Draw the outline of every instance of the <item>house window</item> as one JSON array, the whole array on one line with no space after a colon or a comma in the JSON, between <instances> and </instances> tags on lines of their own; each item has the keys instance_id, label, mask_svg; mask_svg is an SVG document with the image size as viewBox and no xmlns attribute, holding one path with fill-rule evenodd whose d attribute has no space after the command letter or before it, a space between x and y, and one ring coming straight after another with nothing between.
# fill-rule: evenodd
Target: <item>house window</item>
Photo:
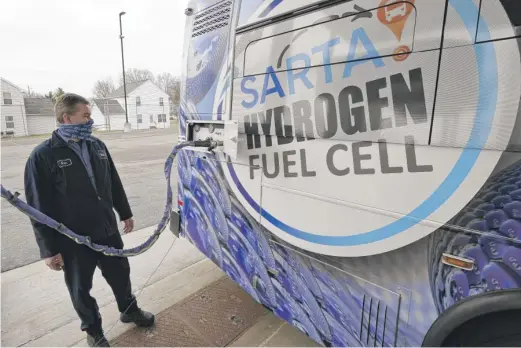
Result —
<instances>
[{"instance_id":1,"label":"house window","mask_svg":"<svg viewBox=\"0 0 521 348\"><path fill-rule=\"evenodd\" d=\"M139 96L137 96L136 99L136 106L140 106L141 104L141 100Z\"/></svg>"},{"instance_id":2,"label":"house window","mask_svg":"<svg viewBox=\"0 0 521 348\"><path fill-rule=\"evenodd\" d=\"M138 125L140 123L142 123L142 114L137 114L137 121Z\"/></svg>"},{"instance_id":3,"label":"house window","mask_svg":"<svg viewBox=\"0 0 521 348\"><path fill-rule=\"evenodd\" d=\"M13 129L15 128L14 121L14 117L12 116L6 116L5 118L6 124L6 128L9 129Z\"/></svg>"},{"instance_id":4,"label":"house window","mask_svg":"<svg viewBox=\"0 0 521 348\"><path fill-rule=\"evenodd\" d=\"M158 122L161 123L166 123L166 114L158 114Z\"/></svg>"},{"instance_id":5,"label":"house window","mask_svg":"<svg viewBox=\"0 0 521 348\"><path fill-rule=\"evenodd\" d=\"M164 106L164 99L165 98L161 97L159 99L159 104L160 106Z\"/></svg>"},{"instance_id":6,"label":"house window","mask_svg":"<svg viewBox=\"0 0 521 348\"><path fill-rule=\"evenodd\" d=\"M10 92L3 92L3 104L6 105L12 105L12 97Z\"/></svg>"},{"instance_id":7,"label":"house window","mask_svg":"<svg viewBox=\"0 0 521 348\"><path fill-rule=\"evenodd\" d=\"M150 123L154 123L154 117L151 113L150 118Z\"/></svg>"}]
</instances>

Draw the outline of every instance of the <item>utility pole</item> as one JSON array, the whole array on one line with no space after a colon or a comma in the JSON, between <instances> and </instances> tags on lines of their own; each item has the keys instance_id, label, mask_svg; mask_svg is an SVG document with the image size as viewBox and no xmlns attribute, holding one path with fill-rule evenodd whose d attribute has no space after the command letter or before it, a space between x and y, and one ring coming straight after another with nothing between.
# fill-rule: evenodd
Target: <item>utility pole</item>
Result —
<instances>
[{"instance_id":1,"label":"utility pole","mask_svg":"<svg viewBox=\"0 0 521 348\"><path fill-rule=\"evenodd\" d=\"M125 106L125 110L126 122L124 126L124 131L128 133L131 129L131 125L128 120L128 113L127 98L126 85L126 81L124 59L123 39L124 37L122 33L122 16L126 14L124 11L119 13L120 34L121 48L122 61L123 79L124 94Z\"/></svg>"}]
</instances>

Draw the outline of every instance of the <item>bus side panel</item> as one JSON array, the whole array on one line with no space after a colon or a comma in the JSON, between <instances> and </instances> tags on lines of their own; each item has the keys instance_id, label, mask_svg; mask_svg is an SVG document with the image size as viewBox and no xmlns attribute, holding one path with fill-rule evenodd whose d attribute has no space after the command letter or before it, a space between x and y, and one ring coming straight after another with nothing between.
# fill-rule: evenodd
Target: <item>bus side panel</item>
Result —
<instances>
[{"instance_id":1,"label":"bus side panel","mask_svg":"<svg viewBox=\"0 0 521 348\"><path fill-rule=\"evenodd\" d=\"M442 33L437 26L430 30L425 25L433 18L444 17L444 1L423 2L345 1L240 33L236 37L232 118L238 120L245 139L238 144L239 157L236 162L256 167L252 175L263 175L263 225L276 235L304 249L337 256L356 256L378 253L410 243L407 237L383 242L378 238L394 228L386 228L400 217L402 225L416 225L407 233L418 239L432 231L431 227L411 222L424 217L412 213L432 192L451 168L445 164L447 156L457 160L455 150L427 148L430 133L440 50L421 51L426 47L435 48L434 38ZM250 213L259 210L260 202L253 202L247 197L249 178L235 175L231 166L230 176L234 178L235 192ZM355 236L368 231L370 241L360 242L364 237ZM432 221L445 220L445 216L433 216ZM397 54L402 47L407 54ZM297 234L310 238L293 238ZM289 205L292 209L278 212ZM392 198L393 206L386 204ZM357 12L362 5L365 11Z\"/></svg>"},{"instance_id":2,"label":"bus side panel","mask_svg":"<svg viewBox=\"0 0 521 348\"><path fill-rule=\"evenodd\" d=\"M253 167L249 177L236 176L231 165L229 173L234 191L249 212L261 212L259 222L271 232L290 243L306 250L336 256L363 256L392 251L424 237L446 223L469 202L486 182L508 144L516 121L521 90L519 52L514 40L458 45L444 49L438 68L436 51L413 52L398 64L386 64L397 56L359 60L347 79L342 79L342 73L353 66L338 64L321 67L308 66L280 72L270 64L262 75L241 76L241 72L259 73L259 62L270 62L284 46L281 41L291 28L297 29L321 16L343 8L348 2L320 9L315 13L292 17L256 29L239 34L238 43L247 38L240 46L244 55L236 54L236 66L244 65L234 82L232 118L240 120L244 137L240 143L238 162ZM410 99L384 89L387 85L383 76L407 66L411 77L392 75L395 81L405 82L400 89L409 95L428 96L436 84L435 107L430 134L413 122L405 123L399 116L411 116L418 105L425 106L424 98ZM458 25L452 17L447 37L456 29L459 36L463 25L466 29L467 42L473 42L477 28L480 3L474 0L455 1L450 0L446 3L452 9L447 15L460 17ZM295 31L287 52L304 57L293 48L305 48L316 37L335 36L333 21L345 21L350 17L323 21L307 27L307 33L315 33L306 42L294 43L305 35ZM373 20L355 24L369 33L379 25L379 13L395 15L402 7L394 5L368 11ZM262 175L263 199L260 203L248 197L249 180ZM246 59L249 45L261 45L266 54L255 53L251 66ZM444 6L428 8L417 5L417 17L424 17L425 10L443 12ZM406 146L398 146L392 132L402 135ZM380 121L373 134L368 133L370 120ZM430 76L437 78L412 79L413 71ZM378 36L373 35L374 47L379 48ZM480 28L489 20L479 19ZM335 43L350 37L348 32ZM341 55L331 53L330 60ZM335 79L334 83L317 84ZM404 100L411 102L402 108ZM427 143L431 146L413 146ZM380 117L389 116L384 122Z\"/></svg>"},{"instance_id":3,"label":"bus side panel","mask_svg":"<svg viewBox=\"0 0 521 348\"><path fill-rule=\"evenodd\" d=\"M521 287L521 152L493 152L499 159L489 179L477 183L470 180L464 182L473 194L464 198L463 209L454 216L455 209L449 209L453 217L442 226L424 225L435 232L424 238L405 240L399 249L356 257L347 254L337 257L301 249L276 236L273 228L266 227L262 213L265 176L255 174L255 168L246 161L232 163L221 153L203 153L184 148L178 156L178 199L181 211L182 235L186 237L257 301L322 345L347 346L420 346L425 334L438 315L467 297L495 290ZM228 46L220 62L210 75L200 75L191 70L186 74L184 103L185 117L217 118L225 116L216 111L221 99L231 96L227 89L228 73L232 56ZM475 269L468 271L446 265L441 260L444 253L466 258L474 261ZM252 209L250 203L236 187L237 177L249 178L248 192L251 201L260 203L259 209ZM519 116L510 143L501 137L491 139L504 148L509 149L520 129ZM472 40L455 36L451 49L465 51ZM364 223L355 217L335 232L324 226L320 233L344 233L355 223ZM284 218L295 209L282 199L275 214ZM254 144L269 139L260 133L249 137L243 133L240 140ZM243 3L260 3L274 7L285 1L244 1ZM393 208L394 201L406 196L406 189L385 202ZM316 215L311 212L295 211L304 219L313 220ZM430 49L438 47L441 42L437 37L424 45ZM456 147L444 149L434 147L431 151L462 151ZM314 182L311 187L327 185L328 180ZM460 1L477 7L477 0ZM203 76L211 77L209 84L204 82ZM264 12L249 11L254 17ZM373 185L376 193L379 186L377 181ZM200 92L197 82L206 89ZM205 66L206 60L201 58L201 67ZM273 135L273 141L283 138ZM253 40L250 36L244 45ZM237 0L233 9L238 10Z\"/></svg>"},{"instance_id":4,"label":"bus side panel","mask_svg":"<svg viewBox=\"0 0 521 348\"><path fill-rule=\"evenodd\" d=\"M391 262L385 257L397 257L392 255L382 255L380 262L367 257L363 259L325 258L296 248L275 237L256 222L256 218L245 210L229 186L224 169L229 164L217 155L186 149L178 155L178 173L180 180L178 191L178 200L181 204L182 235L189 240L258 302L269 308L278 316L294 326L321 345L348 346L385 346L404 345L407 341L420 342L422 329L407 327L409 309L413 293L397 284L414 284L414 279L425 278L420 284L427 284L427 274L420 278L417 272L401 272L395 261ZM421 248L412 248L413 264L424 264L425 254ZM374 265L381 266L381 273L375 274ZM426 306L430 306L433 314L434 303L427 301ZM406 338L401 331L416 338ZM372 272L366 275L364 267Z\"/></svg>"},{"instance_id":5,"label":"bus side panel","mask_svg":"<svg viewBox=\"0 0 521 348\"><path fill-rule=\"evenodd\" d=\"M505 157L505 166L492 177L467 207L444 227L429 236L398 250L378 255L354 258L342 258L314 254L294 247L274 236L255 221L255 217L247 213L229 187L223 168L230 164L213 155L183 150L178 163L179 175L184 183L180 188L180 200L183 204L183 234L256 300L321 344L339 346L420 346L425 334L438 315L463 299L489 291L521 287L521 154ZM442 264L441 258L444 253L473 260L477 266L471 272ZM465 227L468 232L458 231L458 227Z\"/></svg>"}]
</instances>

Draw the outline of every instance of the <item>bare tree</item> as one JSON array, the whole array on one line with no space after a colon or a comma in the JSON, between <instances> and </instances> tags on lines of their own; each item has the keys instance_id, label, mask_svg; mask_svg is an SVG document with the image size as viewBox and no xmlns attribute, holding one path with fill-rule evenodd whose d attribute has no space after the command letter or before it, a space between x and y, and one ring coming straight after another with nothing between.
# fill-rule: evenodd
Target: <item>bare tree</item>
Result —
<instances>
[{"instance_id":1,"label":"bare tree","mask_svg":"<svg viewBox=\"0 0 521 348\"><path fill-rule=\"evenodd\" d=\"M104 99L108 97L115 89L112 79L110 77L104 80L97 80L92 91L95 97L95 98Z\"/></svg>"},{"instance_id":2,"label":"bare tree","mask_svg":"<svg viewBox=\"0 0 521 348\"><path fill-rule=\"evenodd\" d=\"M179 104L180 96L180 81L179 77L174 76L169 73L162 73L157 75L156 84L167 93L170 99L172 104L175 106Z\"/></svg>"},{"instance_id":3,"label":"bare tree","mask_svg":"<svg viewBox=\"0 0 521 348\"><path fill-rule=\"evenodd\" d=\"M148 80L155 82L155 78L153 73L150 70L146 69L139 69L133 68L131 69L127 69L125 74L126 82L127 84L137 82ZM123 77L121 74L120 78L119 82L121 87L123 84Z\"/></svg>"}]
</instances>

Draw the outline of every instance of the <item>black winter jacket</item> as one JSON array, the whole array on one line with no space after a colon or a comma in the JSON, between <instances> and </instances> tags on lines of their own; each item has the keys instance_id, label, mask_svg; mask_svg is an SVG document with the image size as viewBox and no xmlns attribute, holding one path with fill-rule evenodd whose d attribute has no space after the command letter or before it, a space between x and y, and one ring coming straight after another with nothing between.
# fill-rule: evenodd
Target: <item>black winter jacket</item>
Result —
<instances>
[{"instance_id":1,"label":"black winter jacket","mask_svg":"<svg viewBox=\"0 0 521 348\"><path fill-rule=\"evenodd\" d=\"M74 232L81 235L90 236L93 242L100 242L118 232L118 225L113 207L117 212L121 221L131 218L132 213L122 183L106 145L98 139L86 142L94 175L97 193L90 181L87 170L78 156L55 131L51 138L38 145L31 153L26 164L24 179L27 203L55 220L62 223ZM36 239L42 258L50 257L60 253L67 238L50 227L31 220Z\"/></svg>"}]
</instances>

